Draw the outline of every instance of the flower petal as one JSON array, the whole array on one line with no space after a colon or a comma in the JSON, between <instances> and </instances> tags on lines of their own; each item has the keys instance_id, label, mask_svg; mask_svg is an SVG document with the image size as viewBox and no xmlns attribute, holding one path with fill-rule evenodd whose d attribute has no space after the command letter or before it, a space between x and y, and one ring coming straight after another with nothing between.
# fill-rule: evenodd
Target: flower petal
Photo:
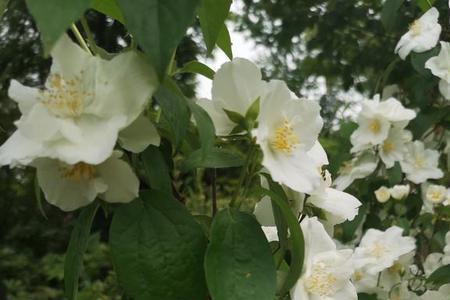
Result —
<instances>
[{"instance_id":1,"label":"flower petal","mask_svg":"<svg viewBox=\"0 0 450 300\"><path fill-rule=\"evenodd\" d=\"M126 128L119 132L119 141L122 147L127 150L135 153L139 153L143 151L150 145L159 146L160 142L160 137L155 127L151 121L145 116L141 115L133 122Z\"/></svg>"}]
</instances>

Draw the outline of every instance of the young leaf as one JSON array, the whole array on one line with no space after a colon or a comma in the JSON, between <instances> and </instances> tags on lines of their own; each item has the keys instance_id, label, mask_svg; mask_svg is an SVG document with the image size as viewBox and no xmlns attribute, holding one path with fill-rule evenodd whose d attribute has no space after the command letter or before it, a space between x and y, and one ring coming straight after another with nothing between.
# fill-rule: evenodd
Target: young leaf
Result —
<instances>
[{"instance_id":1,"label":"young leaf","mask_svg":"<svg viewBox=\"0 0 450 300\"><path fill-rule=\"evenodd\" d=\"M156 70L159 77L162 78L166 72L172 56L176 48L186 31L193 21L199 0L136 0L132 1L128 0L117 0L118 3L123 13L128 30L133 34L137 41L149 58Z\"/></svg>"},{"instance_id":2,"label":"young leaf","mask_svg":"<svg viewBox=\"0 0 450 300\"><path fill-rule=\"evenodd\" d=\"M245 117L238 113L230 110L224 109L223 109L229 119L233 122L241 126L242 128L246 128L246 124Z\"/></svg>"},{"instance_id":3,"label":"young leaf","mask_svg":"<svg viewBox=\"0 0 450 300\"><path fill-rule=\"evenodd\" d=\"M260 97L257 98L257 99L253 101L253 102L248 109L245 115L245 118L248 123L254 123L256 120L259 114L260 104Z\"/></svg>"},{"instance_id":4,"label":"young leaf","mask_svg":"<svg viewBox=\"0 0 450 300\"><path fill-rule=\"evenodd\" d=\"M199 11L199 19L205 42L207 47L208 53L211 53L222 29L225 21L228 15L232 0L202 0Z\"/></svg>"},{"instance_id":5,"label":"young leaf","mask_svg":"<svg viewBox=\"0 0 450 300\"><path fill-rule=\"evenodd\" d=\"M191 61L187 63L182 67L183 68L177 70L174 74L181 73L193 73L202 75L211 80L214 78L215 72L210 68L206 65L200 62L196 61Z\"/></svg>"},{"instance_id":6,"label":"young leaf","mask_svg":"<svg viewBox=\"0 0 450 300\"><path fill-rule=\"evenodd\" d=\"M119 7L116 0L92 0L91 8L92 8L124 24L124 20L122 12Z\"/></svg>"},{"instance_id":7,"label":"young leaf","mask_svg":"<svg viewBox=\"0 0 450 300\"><path fill-rule=\"evenodd\" d=\"M224 209L215 216L211 230L210 242L205 257L205 268L207 283L212 299L217 300L275 300L276 286L276 271L270 247L259 224L252 215L233 209Z\"/></svg>"},{"instance_id":8,"label":"young leaf","mask_svg":"<svg viewBox=\"0 0 450 300\"><path fill-rule=\"evenodd\" d=\"M416 3L419 8L424 12L425 12L430 9L433 4L434 4L435 0L416 0Z\"/></svg>"},{"instance_id":9,"label":"young leaf","mask_svg":"<svg viewBox=\"0 0 450 300\"><path fill-rule=\"evenodd\" d=\"M184 162L183 167L184 170L188 170L196 168L223 168L238 167L244 165L244 159L237 154L229 150L220 148L212 148L207 151L205 156L203 156L202 149L197 150L193 152L188 156Z\"/></svg>"},{"instance_id":10,"label":"young leaf","mask_svg":"<svg viewBox=\"0 0 450 300\"><path fill-rule=\"evenodd\" d=\"M83 208L77 220L74 228L72 231L70 240L65 257L64 268L64 274L65 296L70 300L77 299L79 277L83 262L83 255L87 248L92 223L99 206L97 202L96 202L84 208Z\"/></svg>"},{"instance_id":11,"label":"young leaf","mask_svg":"<svg viewBox=\"0 0 450 300\"><path fill-rule=\"evenodd\" d=\"M29 10L33 16L38 27L46 54L49 54L53 45L70 26L74 22L90 7L91 0L62 1L63 0L26 0L27 5Z\"/></svg>"},{"instance_id":12,"label":"young leaf","mask_svg":"<svg viewBox=\"0 0 450 300\"><path fill-rule=\"evenodd\" d=\"M217 41L217 45L227 56L231 61L233 59L232 44L229 31L228 30L225 24L224 24L221 31L220 32Z\"/></svg>"},{"instance_id":13,"label":"young leaf","mask_svg":"<svg viewBox=\"0 0 450 300\"><path fill-rule=\"evenodd\" d=\"M172 141L175 147L179 146L184 137L190 121L190 116L188 107L186 101L182 96L177 93L168 85L161 85L157 92L156 92L154 96L156 100L161 107L163 116L167 119L167 122L170 127L169 129L171 133Z\"/></svg>"},{"instance_id":14,"label":"young leaf","mask_svg":"<svg viewBox=\"0 0 450 300\"><path fill-rule=\"evenodd\" d=\"M206 299L206 287L203 269L203 256L206 246L206 238L201 227L188 212L183 205L164 192L154 191L141 192L140 198L128 204L120 206L115 212L110 231L110 243L112 256L119 281L129 296L137 300L193 300Z\"/></svg>"},{"instance_id":15,"label":"young leaf","mask_svg":"<svg viewBox=\"0 0 450 300\"><path fill-rule=\"evenodd\" d=\"M381 21L383 25L387 31L392 31L395 26L398 19L398 11L402 5L404 1L405 0L386 0L383 6L381 14Z\"/></svg>"},{"instance_id":16,"label":"young leaf","mask_svg":"<svg viewBox=\"0 0 450 300\"><path fill-rule=\"evenodd\" d=\"M450 265L445 265L441 267L440 267L432 273L429 276L426 281L428 284L432 284L438 287L442 286L442 285L450 283Z\"/></svg>"},{"instance_id":17,"label":"young leaf","mask_svg":"<svg viewBox=\"0 0 450 300\"><path fill-rule=\"evenodd\" d=\"M192 101L188 101L188 105L190 109L193 116L194 116L202 145L202 157L204 158L210 150L214 145L215 141L215 128L212 119L204 109Z\"/></svg>"},{"instance_id":18,"label":"young leaf","mask_svg":"<svg viewBox=\"0 0 450 300\"><path fill-rule=\"evenodd\" d=\"M430 58L435 56L439 54L440 49L440 45L428 51L421 53L417 53L415 52L411 53L411 63L414 69L420 74L424 76L431 75L431 71L430 70L425 68L425 64Z\"/></svg>"},{"instance_id":19,"label":"young leaf","mask_svg":"<svg viewBox=\"0 0 450 300\"><path fill-rule=\"evenodd\" d=\"M172 189L171 178L169 173L169 169L165 161L164 157L158 147L157 147L151 145L141 154L141 158L143 162L144 168L146 174L148 179L148 183L153 189L158 190L164 191L170 194Z\"/></svg>"},{"instance_id":20,"label":"young leaf","mask_svg":"<svg viewBox=\"0 0 450 300\"><path fill-rule=\"evenodd\" d=\"M396 162L393 167L387 170L388 177L389 183L391 186L400 183L402 179L402 172L400 164L397 162Z\"/></svg>"}]
</instances>

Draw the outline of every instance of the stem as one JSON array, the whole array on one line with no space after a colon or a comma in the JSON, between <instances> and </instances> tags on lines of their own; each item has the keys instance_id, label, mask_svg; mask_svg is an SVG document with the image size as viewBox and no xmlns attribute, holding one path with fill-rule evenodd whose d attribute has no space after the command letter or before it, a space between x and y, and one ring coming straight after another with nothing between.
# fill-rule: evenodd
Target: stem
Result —
<instances>
[{"instance_id":1,"label":"stem","mask_svg":"<svg viewBox=\"0 0 450 300\"><path fill-rule=\"evenodd\" d=\"M87 51L90 55L94 55L93 54L89 48L80 32L74 23L72 23L71 28L71 29L75 36L77 40L80 44L83 49Z\"/></svg>"},{"instance_id":2,"label":"stem","mask_svg":"<svg viewBox=\"0 0 450 300\"><path fill-rule=\"evenodd\" d=\"M250 175L247 171L248 171L252 161L255 148L255 144L251 144L245 163L241 171L240 178L239 176L238 186L229 205L231 207L239 207L240 205L241 204L236 202L241 194L241 190L245 185L244 190L247 185L246 180L246 178L248 182Z\"/></svg>"},{"instance_id":3,"label":"stem","mask_svg":"<svg viewBox=\"0 0 450 300\"><path fill-rule=\"evenodd\" d=\"M213 172L212 177L211 189L212 195L212 216L214 217L217 212L217 200L216 187L216 183L217 171L215 168L211 171Z\"/></svg>"},{"instance_id":4,"label":"stem","mask_svg":"<svg viewBox=\"0 0 450 300\"><path fill-rule=\"evenodd\" d=\"M426 0L428 5L429 5L430 9L431 8L433 7L429 0Z\"/></svg>"},{"instance_id":5,"label":"stem","mask_svg":"<svg viewBox=\"0 0 450 300\"><path fill-rule=\"evenodd\" d=\"M84 16L79 20L81 20L81 24L86 35L89 43L89 45L92 49L92 51L94 55L98 53L98 48L95 42L93 34L89 27L88 23L85 17Z\"/></svg>"}]
</instances>

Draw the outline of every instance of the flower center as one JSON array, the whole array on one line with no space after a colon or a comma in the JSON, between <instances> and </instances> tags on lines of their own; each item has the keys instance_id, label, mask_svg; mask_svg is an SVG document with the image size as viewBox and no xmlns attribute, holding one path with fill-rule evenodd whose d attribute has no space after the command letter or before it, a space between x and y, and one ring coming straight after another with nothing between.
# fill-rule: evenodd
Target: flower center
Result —
<instances>
[{"instance_id":1,"label":"flower center","mask_svg":"<svg viewBox=\"0 0 450 300\"><path fill-rule=\"evenodd\" d=\"M48 86L46 90L41 91L42 103L56 116L64 118L75 118L80 116L83 112L84 98L91 95L91 94L82 90L81 80L78 78L67 80L58 74L51 74L47 82Z\"/></svg>"},{"instance_id":2,"label":"flower center","mask_svg":"<svg viewBox=\"0 0 450 300\"><path fill-rule=\"evenodd\" d=\"M392 142L386 141L384 142L382 147L384 152L387 153L388 153L392 152L395 148L394 144Z\"/></svg>"},{"instance_id":3,"label":"flower center","mask_svg":"<svg viewBox=\"0 0 450 300\"><path fill-rule=\"evenodd\" d=\"M377 119L373 119L369 124L368 128L370 132L374 133L372 134L377 134L379 133L381 129L381 125L379 120Z\"/></svg>"},{"instance_id":4,"label":"flower center","mask_svg":"<svg viewBox=\"0 0 450 300\"><path fill-rule=\"evenodd\" d=\"M310 276L305 280L305 288L309 293L317 295L322 297L327 296L333 295L336 291L336 286L337 280L335 276L329 271L326 265L322 262L318 262L313 265L312 272Z\"/></svg>"},{"instance_id":5,"label":"flower center","mask_svg":"<svg viewBox=\"0 0 450 300\"><path fill-rule=\"evenodd\" d=\"M352 276L352 280L355 282L357 282L361 280L362 280L363 276L363 273L360 271L358 270L354 272Z\"/></svg>"},{"instance_id":6,"label":"flower center","mask_svg":"<svg viewBox=\"0 0 450 300\"><path fill-rule=\"evenodd\" d=\"M61 170L62 176L67 179L74 181L78 181L89 180L94 178L96 174L96 170L94 166L81 162L78 163L72 166L66 167L62 167Z\"/></svg>"},{"instance_id":7,"label":"flower center","mask_svg":"<svg viewBox=\"0 0 450 300\"><path fill-rule=\"evenodd\" d=\"M299 143L299 140L292 127L288 120L284 120L282 124L275 130L275 133L270 143L273 149L287 154L291 154L292 152Z\"/></svg>"},{"instance_id":8,"label":"flower center","mask_svg":"<svg viewBox=\"0 0 450 300\"><path fill-rule=\"evenodd\" d=\"M419 156L420 157L416 157L414 161L415 166L418 168L423 168L424 164L425 161L423 157Z\"/></svg>"},{"instance_id":9,"label":"flower center","mask_svg":"<svg viewBox=\"0 0 450 300\"><path fill-rule=\"evenodd\" d=\"M397 260L392 266L388 268L388 270L391 274L395 274L400 273L403 271L403 267Z\"/></svg>"},{"instance_id":10,"label":"flower center","mask_svg":"<svg viewBox=\"0 0 450 300\"><path fill-rule=\"evenodd\" d=\"M381 258L387 251L386 247L383 245L377 242L376 241L370 251L371 255L377 258Z\"/></svg>"},{"instance_id":11,"label":"flower center","mask_svg":"<svg viewBox=\"0 0 450 300\"><path fill-rule=\"evenodd\" d=\"M422 27L419 21L417 20L410 25L409 30L410 31L412 36L416 36L420 35L422 31Z\"/></svg>"},{"instance_id":12,"label":"flower center","mask_svg":"<svg viewBox=\"0 0 450 300\"><path fill-rule=\"evenodd\" d=\"M432 191L427 193L427 197L431 202L436 203L441 203L444 199L444 195L439 191Z\"/></svg>"}]
</instances>

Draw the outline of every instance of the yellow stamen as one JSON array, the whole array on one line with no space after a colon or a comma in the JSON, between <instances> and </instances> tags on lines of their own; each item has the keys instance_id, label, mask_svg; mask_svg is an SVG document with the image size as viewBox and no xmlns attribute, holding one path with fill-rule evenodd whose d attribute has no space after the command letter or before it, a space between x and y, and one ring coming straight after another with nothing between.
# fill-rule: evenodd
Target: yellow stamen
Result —
<instances>
[{"instance_id":1,"label":"yellow stamen","mask_svg":"<svg viewBox=\"0 0 450 300\"><path fill-rule=\"evenodd\" d=\"M375 242L370 252L371 252L371 255L377 258L381 258L387 251L386 247L383 245L377 242Z\"/></svg>"},{"instance_id":2,"label":"yellow stamen","mask_svg":"<svg viewBox=\"0 0 450 300\"><path fill-rule=\"evenodd\" d=\"M382 147L384 152L387 153L392 152L395 148L394 144L392 142L386 141L384 142Z\"/></svg>"},{"instance_id":3,"label":"yellow stamen","mask_svg":"<svg viewBox=\"0 0 450 300\"><path fill-rule=\"evenodd\" d=\"M337 280L335 276L330 272L324 263L320 262L315 264L314 264L311 275L305 280L305 288L309 293L317 295L322 297L329 296L335 293L335 287Z\"/></svg>"},{"instance_id":4,"label":"yellow stamen","mask_svg":"<svg viewBox=\"0 0 450 300\"><path fill-rule=\"evenodd\" d=\"M370 130L373 134L377 134L379 133L381 129L381 125L379 120L377 119L373 119L369 124L368 129L369 127L369 132Z\"/></svg>"},{"instance_id":5,"label":"yellow stamen","mask_svg":"<svg viewBox=\"0 0 450 300\"><path fill-rule=\"evenodd\" d=\"M410 31L412 36L417 36L421 34L422 32L422 27L419 21L417 20L416 19L409 27L409 31Z\"/></svg>"},{"instance_id":6,"label":"yellow stamen","mask_svg":"<svg viewBox=\"0 0 450 300\"><path fill-rule=\"evenodd\" d=\"M74 181L78 181L89 180L94 178L96 174L96 170L94 166L81 162L69 167L63 167L61 168L62 176L67 179L73 180Z\"/></svg>"},{"instance_id":7,"label":"yellow stamen","mask_svg":"<svg viewBox=\"0 0 450 300\"><path fill-rule=\"evenodd\" d=\"M295 133L289 121L284 120L282 124L275 130L275 133L270 143L270 144L274 150L282 152L286 154L291 154L292 152L299 143L299 139Z\"/></svg>"}]
</instances>

